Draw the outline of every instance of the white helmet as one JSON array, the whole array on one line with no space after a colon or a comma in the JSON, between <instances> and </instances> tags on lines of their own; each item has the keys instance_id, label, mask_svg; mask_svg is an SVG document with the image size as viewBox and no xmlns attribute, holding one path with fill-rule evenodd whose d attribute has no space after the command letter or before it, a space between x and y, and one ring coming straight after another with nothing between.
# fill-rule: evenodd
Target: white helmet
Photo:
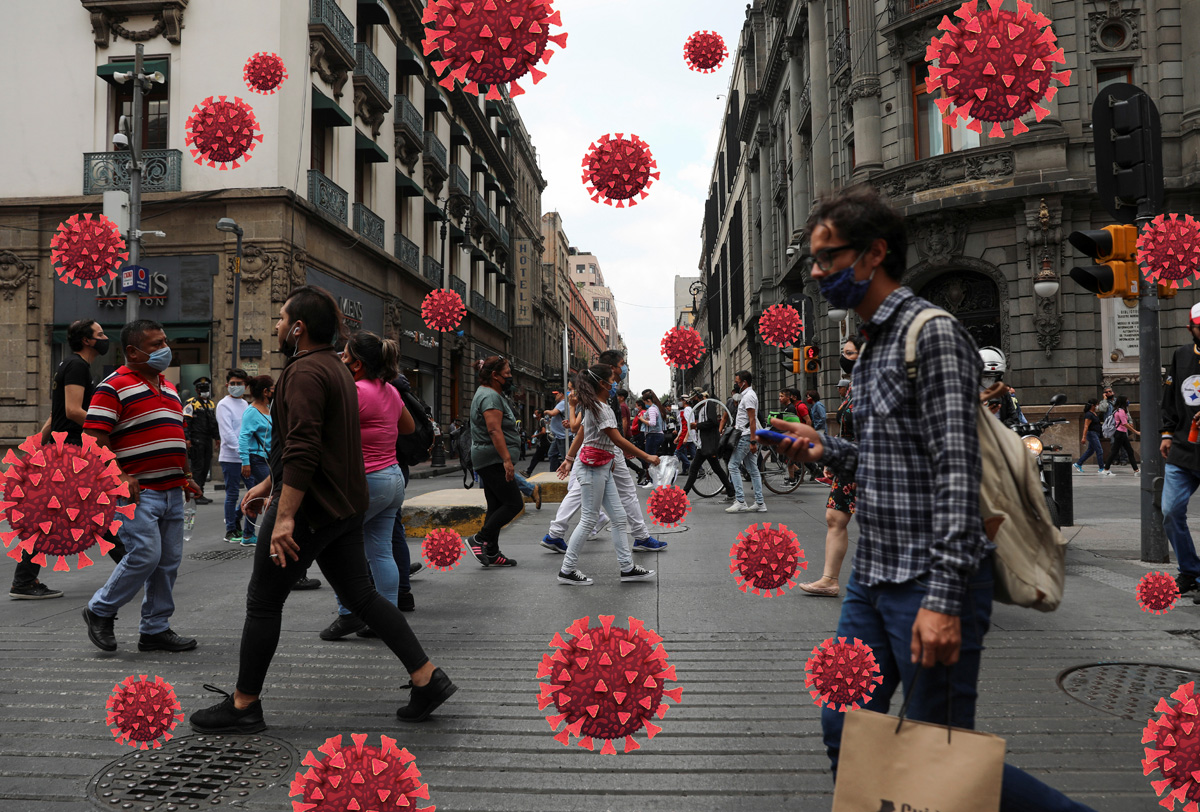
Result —
<instances>
[{"instance_id":1,"label":"white helmet","mask_svg":"<svg viewBox=\"0 0 1200 812\"><path fill-rule=\"evenodd\" d=\"M1006 361L1005 356L999 348L992 346L985 346L980 349L979 353L983 363L983 375L999 378L1006 372Z\"/></svg>"}]
</instances>

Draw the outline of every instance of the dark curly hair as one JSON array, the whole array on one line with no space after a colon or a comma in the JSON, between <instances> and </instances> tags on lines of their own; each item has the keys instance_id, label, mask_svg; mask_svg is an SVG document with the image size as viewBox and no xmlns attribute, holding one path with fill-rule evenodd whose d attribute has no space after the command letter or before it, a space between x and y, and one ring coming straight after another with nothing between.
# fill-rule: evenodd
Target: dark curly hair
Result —
<instances>
[{"instance_id":1,"label":"dark curly hair","mask_svg":"<svg viewBox=\"0 0 1200 812\"><path fill-rule=\"evenodd\" d=\"M865 251L877 239L883 239L889 249L881 265L892 280L901 281L906 268L907 237L903 219L899 212L883 199L875 188L865 184L860 184L825 195L818 202L806 224L806 234L811 235L816 226L824 224L832 225L843 238L858 251Z\"/></svg>"}]
</instances>

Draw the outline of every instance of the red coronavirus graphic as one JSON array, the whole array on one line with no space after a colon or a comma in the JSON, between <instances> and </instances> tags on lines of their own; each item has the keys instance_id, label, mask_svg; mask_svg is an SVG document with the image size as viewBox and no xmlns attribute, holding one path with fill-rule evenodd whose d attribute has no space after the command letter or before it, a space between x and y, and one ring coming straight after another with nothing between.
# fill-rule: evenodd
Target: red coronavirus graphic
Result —
<instances>
[{"instance_id":1,"label":"red coronavirus graphic","mask_svg":"<svg viewBox=\"0 0 1200 812\"><path fill-rule=\"evenodd\" d=\"M1169 696L1176 702L1170 703L1164 697L1159 700L1154 712L1163 714L1156 719L1151 718L1144 729L1141 742L1152 746L1144 748L1145 758L1142 762L1144 775L1149 776L1157 769L1165 778L1150 782L1161 799L1160 805L1174 811L1176 802L1181 803L1183 812L1200 812L1200 711L1194 691L1194 681L1182 685Z\"/></svg>"},{"instance_id":2,"label":"red coronavirus graphic","mask_svg":"<svg viewBox=\"0 0 1200 812\"><path fill-rule=\"evenodd\" d=\"M1137 258L1147 281L1176 288L1192 284L1200 270L1200 224L1190 215L1159 215L1139 233L1137 245Z\"/></svg>"},{"instance_id":3,"label":"red coronavirus graphic","mask_svg":"<svg viewBox=\"0 0 1200 812\"><path fill-rule=\"evenodd\" d=\"M728 53L724 40L719 34L711 31L697 31L689 37L684 46L684 56L689 68L694 71L706 73L710 73L721 67Z\"/></svg>"},{"instance_id":4,"label":"red coronavirus graphic","mask_svg":"<svg viewBox=\"0 0 1200 812\"><path fill-rule=\"evenodd\" d=\"M112 452L99 446L91 436L83 435L83 446L65 444L66 433L54 432L52 444L42 445L39 436L30 436L18 447L25 455L19 457L10 448L2 461L9 466L0 482L3 498L0 502L0 520L7 519L12 530L0 534L6 547L13 546L8 556L19 560L24 552L33 554L32 562L46 566L46 554L60 556L53 570L69 571L66 555L76 555L79 569L93 564L84 551L98 543L103 555L113 546L101 534L115 533L122 523L116 514L132 519L135 505L117 506L116 497L129 497L128 485L119 480L120 472Z\"/></svg>"},{"instance_id":5,"label":"red coronavirus graphic","mask_svg":"<svg viewBox=\"0 0 1200 812\"><path fill-rule=\"evenodd\" d=\"M445 58L431 63L439 75L446 74L439 84L451 90L460 82L467 93L478 94L480 84L490 85L486 99L500 100L499 86L508 83L509 96L518 96L525 92L515 81L529 73L535 85L547 75L536 67L539 62L548 63L554 52L547 47L552 42L560 48L566 48L567 33L550 36L549 26L562 26L561 14L553 9L553 0L429 0L422 21L427 27L423 48L426 56L439 49Z\"/></svg>"},{"instance_id":6,"label":"red coronavirus graphic","mask_svg":"<svg viewBox=\"0 0 1200 812\"><path fill-rule=\"evenodd\" d=\"M882 680L879 667L869 646L857 639L851 644L846 643L846 638L838 636L836 643L832 637L815 647L806 664L806 678L805 685L817 705L841 711L859 706Z\"/></svg>"},{"instance_id":7,"label":"red coronavirus graphic","mask_svg":"<svg viewBox=\"0 0 1200 812\"><path fill-rule=\"evenodd\" d=\"M656 524L666 527L672 527L680 523L690 510L690 502L683 489L673 485L665 485L657 488L653 491L647 501L647 510Z\"/></svg>"},{"instance_id":8,"label":"red coronavirus graphic","mask_svg":"<svg viewBox=\"0 0 1200 812\"><path fill-rule=\"evenodd\" d=\"M463 549L463 540L457 532L449 528L438 528L429 532L422 544L422 555L426 563L432 568L447 571L453 570L461 561Z\"/></svg>"},{"instance_id":9,"label":"red coronavirus graphic","mask_svg":"<svg viewBox=\"0 0 1200 812\"><path fill-rule=\"evenodd\" d=\"M429 800L428 785L421 782L414 756L406 749L396 747L396 739L381 734L381 747L366 745L368 734L351 734L352 746L343 746L341 734L330 738L316 751L324 755L319 758L309 750L301 764L310 768L303 774L297 772L290 786L289 797L302 795L302 800L292 801L293 812L383 812L387 810L416 810L415 799ZM417 812L434 812L436 806L421 807Z\"/></svg>"},{"instance_id":10,"label":"red coronavirus graphic","mask_svg":"<svg viewBox=\"0 0 1200 812\"><path fill-rule=\"evenodd\" d=\"M264 140L252 108L237 96L232 102L225 96L216 97L209 97L193 108L191 116L187 119L185 141L196 163L224 170L240 168L239 159L243 163L250 159L253 148Z\"/></svg>"},{"instance_id":11,"label":"red coronavirus graphic","mask_svg":"<svg viewBox=\"0 0 1200 812\"><path fill-rule=\"evenodd\" d=\"M661 342L661 354L670 367L683 369L690 368L700 361L706 351L703 339L696 329L685 326L677 326L667 331Z\"/></svg>"},{"instance_id":12,"label":"red coronavirus graphic","mask_svg":"<svg viewBox=\"0 0 1200 812\"><path fill-rule=\"evenodd\" d=\"M116 277L117 268L129 258L125 243L115 222L101 214L84 214L72 216L59 225L51 242L51 260L59 278L64 282L86 287L99 287Z\"/></svg>"},{"instance_id":13,"label":"red coronavirus graphic","mask_svg":"<svg viewBox=\"0 0 1200 812\"><path fill-rule=\"evenodd\" d=\"M799 569L807 569L808 564L800 547L797 536L784 525L773 526L769 523L753 524L740 533L730 551L731 564L730 569L741 591L769 597L781 595L795 586L794 577Z\"/></svg>"},{"instance_id":14,"label":"red coronavirus graphic","mask_svg":"<svg viewBox=\"0 0 1200 812\"><path fill-rule=\"evenodd\" d=\"M538 680L549 676L550 682L541 684L538 700L539 711L553 704L560 713L546 716L553 731L566 724L554 739L569 747L571 736L579 737L578 746L594 751L594 739L603 739L602 754L615 754L613 741L624 737L625 753L641 748L632 735L644 727L651 739L662 729L650 721L652 714L662 719L668 709L663 696L680 703L682 688L665 689L666 680L676 680L675 667L666 665L667 654L661 646L662 638L637 619L630 617L628 628L613 627L614 616L599 615L600 627L589 627L590 617L579 618L565 630L569 641L556 633L550 645L557 650L544 656L537 673Z\"/></svg>"},{"instance_id":15,"label":"red coronavirus graphic","mask_svg":"<svg viewBox=\"0 0 1200 812\"><path fill-rule=\"evenodd\" d=\"M799 312L792 306L781 304L776 304L766 309L759 318L759 332L765 343L778 347L789 347L800 337L803 327Z\"/></svg>"},{"instance_id":16,"label":"red coronavirus graphic","mask_svg":"<svg viewBox=\"0 0 1200 812\"><path fill-rule=\"evenodd\" d=\"M434 289L426 296L422 303L422 316L425 323L430 330L449 331L455 330L461 322L465 312L465 307L461 298L456 291L445 289Z\"/></svg>"},{"instance_id":17,"label":"red coronavirus graphic","mask_svg":"<svg viewBox=\"0 0 1200 812\"><path fill-rule=\"evenodd\" d=\"M243 70L244 81L249 89L254 92L266 95L273 94L288 77L286 69L282 59L276 53L260 52L250 57L246 63Z\"/></svg>"},{"instance_id":18,"label":"red coronavirus graphic","mask_svg":"<svg viewBox=\"0 0 1200 812\"><path fill-rule=\"evenodd\" d=\"M582 180L594 202L604 202L610 206L616 200L616 208L623 208L627 200L629 206L637 205L636 196L645 199L654 180L659 179L661 173L654 171L658 167L646 143L635 134L625 138L621 132L614 136L607 134L591 144L582 163L583 171Z\"/></svg>"},{"instance_id":19,"label":"red coronavirus graphic","mask_svg":"<svg viewBox=\"0 0 1200 812\"><path fill-rule=\"evenodd\" d=\"M1156 571L1148 573L1141 578L1136 588L1137 601L1142 610L1155 614L1164 614L1174 607L1180 596L1179 588L1174 578L1163 572Z\"/></svg>"},{"instance_id":20,"label":"red coronavirus graphic","mask_svg":"<svg viewBox=\"0 0 1200 812\"><path fill-rule=\"evenodd\" d=\"M1001 122L1014 121L1013 135L1028 132L1028 127L1018 119L1032 110L1039 122L1050 112L1037 103L1042 100L1051 100L1058 90L1050 81L1069 84L1071 71L1052 72L1050 64L1065 64L1064 50L1056 45L1056 37L1045 14L1033 13L1030 3L1018 0L1016 13L1000 9L1005 0L987 0L990 11L978 12L978 0L969 0L954 13L962 22L957 25L946 15L938 28L945 34L933 38L925 56L930 65L926 86L928 93L943 88L946 96L935 100L949 126L957 126L958 118L968 120L967 128L981 134L983 122L992 122L990 137L1004 137Z\"/></svg>"},{"instance_id":21,"label":"red coronavirus graphic","mask_svg":"<svg viewBox=\"0 0 1200 812\"><path fill-rule=\"evenodd\" d=\"M117 742L143 750L160 747L173 736L172 732L183 717L180 704L171 685L158 676L151 681L147 675L131 676L116 685L106 702L107 713L105 724L111 726L111 731Z\"/></svg>"}]
</instances>

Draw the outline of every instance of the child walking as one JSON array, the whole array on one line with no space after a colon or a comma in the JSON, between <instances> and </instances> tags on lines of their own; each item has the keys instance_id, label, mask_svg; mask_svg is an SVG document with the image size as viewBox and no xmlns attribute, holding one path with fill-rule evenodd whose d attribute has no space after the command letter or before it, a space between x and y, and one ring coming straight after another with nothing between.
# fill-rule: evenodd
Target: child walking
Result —
<instances>
[{"instance_id":1,"label":"child walking","mask_svg":"<svg viewBox=\"0 0 1200 812\"><path fill-rule=\"evenodd\" d=\"M653 577L655 572L633 564L632 553L627 541L627 517L612 475L617 449L657 466L659 458L637 448L621 435L616 416L606 400L614 374L612 366L599 364L583 370L578 376L575 390L583 420L583 432L577 433L566 458L558 470L559 478L566 478L575 466L582 496L580 521L570 538L558 579L560 583L577 586L589 586L595 582L577 569L579 547L595 530L602 505L611 520L611 532L620 570L620 582L643 580Z\"/></svg>"}]
</instances>

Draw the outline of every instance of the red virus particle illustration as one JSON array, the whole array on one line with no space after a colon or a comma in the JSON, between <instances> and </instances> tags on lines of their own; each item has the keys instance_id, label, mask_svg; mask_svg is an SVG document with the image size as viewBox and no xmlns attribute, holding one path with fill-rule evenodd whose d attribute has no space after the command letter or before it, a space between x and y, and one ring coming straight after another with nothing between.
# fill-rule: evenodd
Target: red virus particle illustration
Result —
<instances>
[{"instance_id":1,"label":"red virus particle illustration","mask_svg":"<svg viewBox=\"0 0 1200 812\"><path fill-rule=\"evenodd\" d=\"M683 489L673 485L665 485L657 488L653 491L647 501L647 510L656 524L666 527L673 527L682 522L691 507L689 499Z\"/></svg>"},{"instance_id":2,"label":"red virus particle illustration","mask_svg":"<svg viewBox=\"0 0 1200 812\"><path fill-rule=\"evenodd\" d=\"M244 81L250 91L265 95L273 94L288 77L283 60L276 53L258 52L248 59L243 70Z\"/></svg>"},{"instance_id":3,"label":"red virus particle illustration","mask_svg":"<svg viewBox=\"0 0 1200 812\"><path fill-rule=\"evenodd\" d=\"M684 47L684 55L686 63L691 70L704 73L711 73L720 68L728 54L724 39L717 33L710 31L697 31L688 38Z\"/></svg>"},{"instance_id":4,"label":"red virus particle illustration","mask_svg":"<svg viewBox=\"0 0 1200 812\"><path fill-rule=\"evenodd\" d=\"M459 82L466 93L479 94L479 84L489 85L485 99L496 100L502 98L498 87L507 83L510 96L515 97L525 92L515 81L529 73L535 85L546 76L536 65L549 62L554 52L547 47L552 42L560 48L566 48L567 34L550 35L549 27L562 25L560 12L553 10L553 0L430 0L421 21L427 26L423 47L426 56L439 49L445 58L431 63L438 75L446 74L439 84L452 91Z\"/></svg>"},{"instance_id":5,"label":"red virus particle illustration","mask_svg":"<svg viewBox=\"0 0 1200 812\"><path fill-rule=\"evenodd\" d=\"M457 292L443 288L431 291L422 302L422 317L428 328L432 330L447 331L455 330L461 322L465 312L465 307L461 298Z\"/></svg>"},{"instance_id":6,"label":"red virus particle illustration","mask_svg":"<svg viewBox=\"0 0 1200 812\"><path fill-rule=\"evenodd\" d=\"M240 168L238 161L248 161L255 146L264 140L252 108L237 96L232 102L225 96L209 97L193 108L191 116L187 119L185 141L196 163L223 170Z\"/></svg>"},{"instance_id":7,"label":"red virus particle illustration","mask_svg":"<svg viewBox=\"0 0 1200 812\"><path fill-rule=\"evenodd\" d=\"M582 163L583 171L582 179L593 202L601 202L623 208L627 200L629 206L635 206L639 201L634 197L644 200L653 181L660 178L661 172L652 171L658 167L646 143L635 134L625 138L621 132L614 136L607 134L591 144Z\"/></svg>"},{"instance_id":8,"label":"red virus particle illustration","mask_svg":"<svg viewBox=\"0 0 1200 812\"><path fill-rule=\"evenodd\" d=\"M431 568L447 571L453 570L461 561L463 549L463 540L457 532L449 528L438 528L431 531L425 538L422 544L422 555L425 561Z\"/></svg>"},{"instance_id":9,"label":"red virus particle illustration","mask_svg":"<svg viewBox=\"0 0 1200 812\"><path fill-rule=\"evenodd\" d=\"M1137 601L1142 610L1154 614L1164 614L1174 607L1180 596L1179 588L1175 580L1167 573L1155 571L1148 573L1141 578L1136 588Z\"/></svg>"},{"instance_id":10,"label":"red virus particle illustration","mask_svg":"<svg viewBox=\"0 0 1200 812\"><path fill-rule=\"evenodd\" d=\"M113 546L101 535L106 532L115 533L121 524L116 514L132 519L136 505L116 506L116 496L129 497L128 485L119 480L120 472L112 452L97 445L93 438L84 434L82 446L65 444L66 433L54 432L52 444L41 445L39 436L30 436L18 447L26 456L18 457L10 448L2 461L9 466L0 482L3 498L0 502L0 520L7 520L12 530L0 534L6 548L12 546L9 557L19 560L23 553L33 554L33 563L46 566L46 554L60 556L53 570L69 571L66 555L76 555L78 569L94 564L84 551L98 543L103 555Z\"/></svg>"},{"instance_id":11,"label":"red virus particle illustration","mask_svg":"<svg viewBox=\"0 0 1200 812\"><path fill-rule=\"evenodd\" d=\"M341 735L328 738L318 750L323 756L319 758L309 750L301 764L310 768L303 774L297 772L290 786L289 797L302 795L302 800L292 801L293 812L341 812L351 810L370 812L401 809L419 812L434 812L434 805L417 810L413 803L417 799L429 800L428 785L421 782L414 756L406 749L396 747L396 739L381 734L381 747L366 745L368 734L350 734L354 745L343 747Z\"/></svg>"},{"instance_id":12,"label":"red virus particle illustration","mask_svg":"<svg viewBox=\"0 0 1200 812\"><path fill-rule=\"evenodd\" d=\"M1200 746L1200 711L1194 691L1194 681L1182 685L1169 696L1176 701L1172 703L1161 697L1154 711L1161 714L1157 719L1151 718L1144 729L1141 742L1152 746L1144 748L1145 758L1142 762L1143 774L1147 777L1157 769L1164 779L1150 782L1162 800L1158 804L1173 811L1177 802L1181 804L1183 812L1200 812Z\"/></svg>"},{"instance_id":13,"label":"red virus particle illustration","mask_svg":"<svg viewBox=\"0 0 1200 812\"><path fill-rule=\"evenodd\" d=\"M765 343L778 347L789 347L800 337L803 327L799 312L792 306L781 304L776 304L766 309L759 318L759 332Z\"/></svg>"},{"instance_id":14,"label":"red virus particle illustration","mask_svg":"<svg viewBox=\"0 0 1200 812\"><path fill-rule=\"evenodd\" d=\"M815 648L806 663L806 678L805 685L817 705L841 711L859 706L883 679L870 647L856 638L851 645L846 642L846 638L838 637L836 642L831 637Z\"/></svg>"},{"instance_id":15,"label":"red virus particle illustration","mask_svg":"<svg viewBox=\"0 0 1200 812\"><path fill-rule=\"evenodd\" d=\"M142 750L160 747L174 736L172 732L183 717L180 704L171 685L157 675L151 681L147 675L131 676L116 684L106 702L107 714L105 724L111 726L111 731L117 742Z\"/></svg>"},{"instance_id":16,"label":"red virus particle illustration","mask_svg":"<svg viewBox=\"0 0 1200 812\"><path fill-rule=\"evenodd\" d=\"M1200 224L1190 215L1158 215L1139 235L1137 245L1138 253L1137 258L1147 281L1176 288L1189 285L1195 280L1200 269Z\"/></svg>"},{"instance_id":17,"label":"red virus particle illustration","mask_svg":"<svg viewBox=\"0 0 1200 812\"><path fill-rule=\"evenodd\" d=\"M603 739L602 754L615 754L614 740L624 737L624 753L641 748L632 735L644 727L650 739L662 729L650 721L652 714L662 719L668 709L664 697L680 702L683 688L665 689L666 680L676 680L675 667L666 665L667 654L661 646L662 638L637 619L630 617L628 628L613 627L614 616L599 615L600 627L589 626L590 617L579 618L565 630L569 641L556 633L550 645L557 650L544 656L537 672L537 679L549 677L550 683L541 683L538 701L539 711L553 704L559 712L546 717L553 731L565 726L553 739L568 747L572 736L580 737L578 746L594 751L594 739Z\"/></svg>"},{"instance_id":18,"label":"red virus particle illustration","mask_svg":"<svg viewBox=\"0 0 1200 812\"><path fill-rule=\"evenodd\" d=\"M1000 123L1013 121L1013 135L1028 132L1028 127L1019 119L1032 110L1040 123L1049 111L1037 103L1042 100L1051 100L1060 88L1051 85L1052 79L1069 85L1071 71L1054 72L1049 65L1065 63L1064 50L1056 45L1056 37L1046 16L1033 11L1030 3L1018 0L1016 13L1000 9L1005 0L987 0L990 11L978 12L978 0L969 0L954 13L962 22L957 25L946 15L938 27L945 34L933 38L926 52L926 59L930 64L926 86L929 92L942 88L946 94L936 102L948 125L954 127L960 118L969 121L967 129L981 134L983 122L992 122L990 137L1005 137Z\"/></svg>"},{"instance_id":19,"label":"red virus particle illustration","mask_svg":"<svg viewBox=\"0 0 1200 812\"><path fill-rule=\"evenodd\" d=\"M687 369L697 364L704 355L706 351L703 339L698 331L691 327L683 326L678 326L668 330L661 341L661 353L668 365L674 368Z\"/></svg>"},{"instance_id":20,"label":"red virus particle illustration","mask_svg":"<svg viewBox=\"0 0 1200 812\"><path fill-rule=\"evenodd\" d=\"M125 243L115 222L101 214L83 214L72 216L59 225L51 242L51 260L59 279L65 283L91 288L94 284L98 288L115 277L119 266L129 258Z\"/></svg>"},{"instance_id":21,"label":"red virus particle illustration","mask_svg":"<svg viewBox=\"0 0 1200 812\"><path fill-rule=\"evenodd\" d=\"M784 525L773 526L769 523L753 524L740 533L730 550L731 565L730 570L741 591L769 597L782 595L796 585L794 578L799 569L807 570L808 564L800 547L797 536Z\"/></svg>"}]
</instances>

